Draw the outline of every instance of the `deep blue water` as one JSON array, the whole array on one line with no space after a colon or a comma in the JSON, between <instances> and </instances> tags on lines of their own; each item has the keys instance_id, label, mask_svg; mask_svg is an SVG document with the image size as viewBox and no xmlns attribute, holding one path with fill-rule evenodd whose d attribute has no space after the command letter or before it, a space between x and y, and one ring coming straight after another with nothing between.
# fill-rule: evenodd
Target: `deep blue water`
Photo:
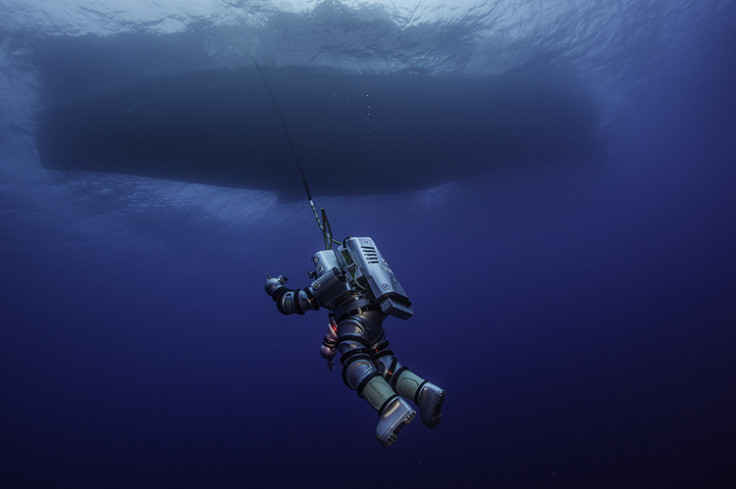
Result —
<instances>
[{"instance_id":1,"label":"deep blue water","mask_svg":"<svg viewBox=\"0 0 736 489\"><path fill-rule=\"evenodd\" d=\"M121 10L113 3L4 1L0 29L0 393L0 486L9 488L104 487L348 487L649 488L727 488L736 487L736 167L736 4L732 1L466 2L454 9L430 2L356 6L349 2L178 4L133 4ZM46 107L115 93L142 78L248 65L243 50L267 66L315 66L362 72L493 78L505 72L543 86L551 72L595 102L601 156L587 163L508 165L420 190L362 195L319 195L337 235L369 235L375 239L413 301L415 316L406 322L390 317L384 326L400 361L447 389L444 420L434 431L412 422L390 449L374 440L375 412L343 384L338 370L330 372L317 352L327 324L324 310L299 317L281 316L263 290L265 274L285 273L293 286L307 285L310 254L321 247L321 237L305 201L283 202L273 193L112 174L51 172L42 167L35 145L36 115ZM51 67L47 54L82 37L102 46L124 33L135 42L125 56L97 55ZM292 158L284 158L284 178L298 179ZM145 49L152 34L165 45L157 54Z\"/></svg>"}]
</instances>

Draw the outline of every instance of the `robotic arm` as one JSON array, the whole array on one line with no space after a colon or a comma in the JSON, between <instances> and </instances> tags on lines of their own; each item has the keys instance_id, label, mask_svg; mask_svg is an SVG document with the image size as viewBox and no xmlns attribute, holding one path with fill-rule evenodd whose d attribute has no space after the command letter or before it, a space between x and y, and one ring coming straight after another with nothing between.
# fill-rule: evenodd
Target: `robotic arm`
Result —
<instances>
[{"instance_id":1,"label":"robotic arm","mask_svg":"<svg viewBox=\"0 0 736 489\"><path fill-rule=\"evenodd\" d=\"M283 275L274 278L267 275L267 280L265 286L266 293L271 296L276 303L279 311L284 314L291 314L295 313L301 315L308 310L318 310L319 306L309 288L299 289L296 290L287 288L283 285L289 280Z\"/></svg>"}]
</instances>

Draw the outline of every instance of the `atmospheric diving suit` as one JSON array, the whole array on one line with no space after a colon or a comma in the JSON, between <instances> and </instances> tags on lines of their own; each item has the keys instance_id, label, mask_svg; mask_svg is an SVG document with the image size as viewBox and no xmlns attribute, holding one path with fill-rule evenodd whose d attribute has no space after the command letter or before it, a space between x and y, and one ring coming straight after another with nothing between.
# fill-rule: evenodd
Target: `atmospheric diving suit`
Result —
<instances>
[{"instance_id":1,"label":"atmospheric diving suit","mask_svg":"<svg viewBox=\"0 0 736 489\"><path fill-rule=\"evenodd\" d=\"M397 279L371 238L367 237L347 237L338 248L319 251L312 256L314 270L309 276L314 280L309 287L294 290L285 287L286 279L283 275L267 278L265 290L274 299L280 312L287 314L300 314L323 307L331 311L328 332L322 343L321 352L331 366L337 349L341 356L343 380L349 388L354 390L378 412L379 419L375 434L382 445L389 446L395 441L401 429L413 420L416 413L406 399L411 399L419 408L421 421L431 429L439 424L446 392L436 385L425 380L403 366L389 349L382 323L389 314L406 320L413 315L411 304Z\"/></svg>"}]
</instances>

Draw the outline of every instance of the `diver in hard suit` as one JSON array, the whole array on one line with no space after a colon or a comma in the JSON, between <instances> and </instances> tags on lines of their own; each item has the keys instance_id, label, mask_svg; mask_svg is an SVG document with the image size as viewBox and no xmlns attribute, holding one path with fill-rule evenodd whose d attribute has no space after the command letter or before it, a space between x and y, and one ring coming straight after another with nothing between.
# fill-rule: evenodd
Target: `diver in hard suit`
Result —
<instances>
[{"instance_id":1,"label":"diver in hard suit","mask_svg":"<svg viewBox=\"0 0 736 489\"><path fill-rule=\"evenodd\" d=\"M330 311L330 324L320 351L328 361L328 366L332 369L332 359L339 350L343 367L343 378L347 386L354 390L378 412L379 419L375 434L382 445L389 446L395 441L401 429L413 420L416 413L405 398L412 399L419 409L422 422L431 429L439 424L446 391L420 377L402 365L389 349L382 323L389 314L406 320L413 315L408 297L371 238L367 237L352 238L348 236L336 250L328 249L316 252L312 257L315 270L309 274L314 281L309 287L295 290L284 287L286 276L267 277L265 290L275 301L279 310L285 314L300 313L325 307Z\"/></svg>"}]
</instances>

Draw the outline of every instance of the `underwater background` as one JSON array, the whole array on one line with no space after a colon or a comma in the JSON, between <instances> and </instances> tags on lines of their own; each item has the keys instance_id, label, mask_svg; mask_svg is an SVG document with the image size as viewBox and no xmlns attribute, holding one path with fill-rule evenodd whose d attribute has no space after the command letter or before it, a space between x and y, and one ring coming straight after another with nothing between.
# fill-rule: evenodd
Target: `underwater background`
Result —
<instances>
[{"instance_id":1,"label":"underwater background","mask_svg":"<svg viewBox=\"0 0 736 489\"><path fill-rule=\"evenodd\" d=\"M337 485L351 487L644 488L736 488L736 1L649 0L275 1L0 0L0 486L9 488L308 487ZM442 180L419 188L395 188L395 174L407 179L405 161L384 161L387 190L353 192L350 179L370 170L347 159L314 179L316 205L325 207L336 236L372 236L413 301L414 318L388 318L384 325L393 351L405 365L448 390L442 423L431 431L415 420L388 449L374 439L376 413L342 383L339 366L330 372L318 351L328 321L325 310L283 317L263 289L266 273L288 275L291 288L309 285L310 255L323 245L306 198L279 198L279 192L302 185L292 155L282 153L283 182L252 189L119 173L47 170L37 148L39 118L48 108L88 103L151 79L212 70L252 68L254 58L269 76L309 179L312 142L299 138L320 108L305 107L283 90L274 72L311 68L360 75L492 80L508 76L523 85L578 94L594 112L595 147L586 161L495 160L467 175L463 155L448 158ZM361 151L330 132L321 135L340 157ZM364 105L364 131L381 131L381 113ZM418 121L408 118L390 123L410 136ZM525 104L521 120L538 118L546 109ZM437 156L418 149L405 157L420 162ZM458 137L441 119L434 129ZM537 134L513 134L533 145Z\"/></svg>"}]
</instances>

